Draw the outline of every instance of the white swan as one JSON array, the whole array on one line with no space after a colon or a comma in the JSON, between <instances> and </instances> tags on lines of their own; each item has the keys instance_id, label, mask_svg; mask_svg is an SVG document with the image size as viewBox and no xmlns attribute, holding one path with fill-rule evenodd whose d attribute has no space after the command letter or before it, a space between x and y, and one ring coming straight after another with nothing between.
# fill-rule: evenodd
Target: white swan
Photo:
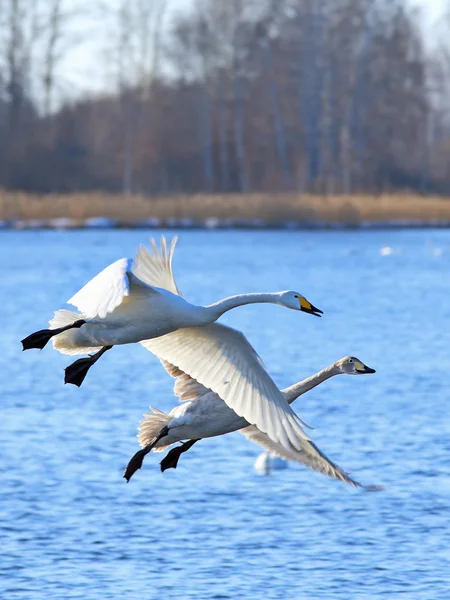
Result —
<instances>
[{"instance_id":1,"label":"white swan","mask_svg":"<svg viewBox=\"0 0 450 600\"><path fill-rule=\"evenodd\" d=\"M43 348L51 338L54 348L65 354L82 354L95 351L94 355L76 361L65 370L65 382L80 386L90 368L104 353L115 345L134 343L164 335L182 328L200 327L214 322L224 313L238 306L257 303L272 303L318 316L323 312L316 308L298 292L257 293L243 294L227 298L208 306L196 306L184 300L180 295L172 274L172 259L176 241L175 237L168 248L162 236L160 252L155 241L151 239L152 253L145 246L140 246L134 260L123 258L110 265L90 281L67 302L79 308L80 314L62 309L57 311L50 323L50 329L38 331L22 340L23 349Z\"/></svg>"},{"instance_id":2,"label":"white swan","mask_svg":"<svg viewBox=\"0 0 450 600\"><path fill-rule=\"evenodd\" d=\"M174 392L182 402L168 414L154 408L152 413L146 415L140 425L138 437L142 449L135 454L129 463L124 475L128 482L134 472L141 467L144 456L152 450L161 451L177 441L190 440L171 450L161 463L161 470L176 468L179 456L200 439L220 435L239 430L250 440L258 444L268 451L284 459L299 462L318 472L343 481L355 487L365 487L365 489L379 489L372 486L363 486L348 476L348 474L328 459L307 436L303 435L286 443L282 436L276 442L274 432L283 428L283 415L273 416L278 421L271 421L271 427L266 427L267 434L260 427L249 424L250 419L241 418L232 408L233 404L239 404L230 399L226 401L179 368L163 359L162 364L170 375L176 378ZM376 372L354 357L345 357L312 376L278 392L287 406L300 396L329 378L339 374L359 375ZM260 361L252 362L257 356L253 348L242 334L227 327L216 324L209 326L217 337L223 336L233 338L240 349L241 356L248 355L248 362L254 366L252 376L256 379L260 377L275 386ZM239 383L232 393L239 397ZM255 412L256 420L265 421Z\"/></svg>"},{"instance_id":3,"label":"white swan","mask_svg":"<svg viewBox=\"0 0 450 600\"><path fill-rule=\"evenodd\" d=\"M270 475L273 470L285 470L288 466L288 462L272 453L267 451L260 454L257 458L254 464L254 469L261 475Z\"/></svg>"}]
</instances>

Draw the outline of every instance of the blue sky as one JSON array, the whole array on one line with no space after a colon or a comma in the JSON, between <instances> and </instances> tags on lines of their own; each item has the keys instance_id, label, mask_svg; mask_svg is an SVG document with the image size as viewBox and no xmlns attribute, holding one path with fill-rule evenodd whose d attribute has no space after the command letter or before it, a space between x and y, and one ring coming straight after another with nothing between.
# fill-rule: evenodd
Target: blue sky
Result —
<instances>
[{"instance_id":1,"label":"blue sky","mask_svg":"<svg viewBox=\"0 0 450 600\"><path fill-rule=\"evenodd\" d=\"M59 99L73 98L89 92L95 93L111 87L111 79L114 71L112 58L108 58L111 51L111 42L108 38L108 34L113 28L113 22L107 23L106 14L90 14L90 5L81 0L65 0L65 6L70 9L79 10L82 16L74 19L72 27L73 35L81 40L67 52L59 67L61 85L57 92ZM431 44L436 37L440 18L446 6L450 6L450 0L410 0L413 5L422 8L424 19L424 31ZM167 0L171 11L188 10L193 0ZM119 5L119 0L106 0L109 7L113 8ZM105 72L105 59L110 65L110 69Z\"/></svg>"}]
</instances>

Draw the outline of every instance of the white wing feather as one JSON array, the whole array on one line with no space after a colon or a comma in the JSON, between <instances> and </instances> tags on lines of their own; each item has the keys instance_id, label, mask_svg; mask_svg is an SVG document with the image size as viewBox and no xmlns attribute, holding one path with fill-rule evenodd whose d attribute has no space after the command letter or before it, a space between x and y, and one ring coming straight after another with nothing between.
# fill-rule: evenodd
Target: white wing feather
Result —
<instances>
[{"instance_id":1,"label":"white wing feather","mask_svg":"<svg viewBox=\"0 0 450 600\"><path fill-rule=\"evenodd\" d=\"M128 296L130 287L127 272L131 270L132 263L131 259L121 258L107 267L91 280L71 298L67 302L77 307L80 312L87 318L104 318L122 303L124 297Z\"/></svg>"},{"instance_id":2,"label":"white wing feather","mask_svg":"<svg viewBox=\"0 0 450 600\"><path fill-rule=\"evenodd\" d=\"M242 333L228 327L214 323L203 327L181 329L161 337L140 342L143 346L160 358L175 366L207 388L217 393L230 408L263 431L274 441L281 444L287 450L302 450L303 441L310 439L300 426L300 420L291 408L265 369L258 355Z\"/></svg>"},{"instance_id":3,"label":"white wing feather","mask_svg":"<svg viewBox=\"0 0 450 600\"><path fill-rule=\"evenodd\" d=\"M175 366L165 360L161 360L162 365L171 377L175 378L174 389L174 395L178 397L180 402L188 401L195 399L199 399L206 394L210 394L211 390L207 388Z\"/></svg>"},{"instance_id":4,"label":"white wing feather","mask_svg":"<svg viewBox=\"0 0 450 600\"><path fill-rule=\"evenodd\" d=\"M153 250L153 254L143 246L139 247L135 260L124 258L118 260L104 269L72 297L67 302L73 305L87 318L104 318L122 303L123 299L130 294L130 285L148 285L148 291L152 290L152 286L166 289L176 294L180 295L173 277L171 265L177 238L173 238L168 249L165 238L161 237L161 249L159 250L154 239L149 240ZM131 272L137 279L130 280L129 276Z\"/></svg>"},{"instance_id":5,"label":"white wing feather","mask_svg":"<svg viewBox=\"0 0 450 600\"><path fill-rule=\"evenodd\" d=\"M172 239L168 249L166 240L163 235L161 238L161 249L159 249L154 239L150 238L150 242L153 252L143 245L139 246L132 269L133 273L140 279L149 285L165 289L177 295L181 295L175 282L172 270L172 261L175 248L177 241L177 237Z\"/></svg>"},{"instance_id":6,"label":"white wing feather","mask_svg":"<svg viewBox=\"0 0 450 600\"><path fill-rule=\"evenodd\" d=\"M312 441L303 441L301 450L287 450L279 444L274 442L264 433L254 426L250 426L240 430L240 431L247 439L261 446L266 450L286 460L298 462L314 470L332 478L338 479L347 483L355 487L365 487L360 484L349 477L347 473L328 459L317 447Z\"/></svg>"},{"instance_id":7,"label":"white wing feather","mask_svg":"<svg viewBox=\"0 0 450 600\"><path fill-rule=\"evenodd\" d=\"M366 486L354 480L342 469L326 457L311 440L301 440L301 449L286 449L279 443L274 442L269 436L261 431L254 424L239 430L245 437L275 455L286 460L300 463L313 470L327 476L344 482L356 488L362 488L368 491L378 491L384 489L383 486L374 485ZM161 358L161 363L169 375L175 379L174 392L180 401L200 400L205 396L211 394L211 390L194 379L178 367ZM157 451L163 450L167 447L160 447ZM221 398L216 394L219 402Z\"/></svg>"}]
</instances>

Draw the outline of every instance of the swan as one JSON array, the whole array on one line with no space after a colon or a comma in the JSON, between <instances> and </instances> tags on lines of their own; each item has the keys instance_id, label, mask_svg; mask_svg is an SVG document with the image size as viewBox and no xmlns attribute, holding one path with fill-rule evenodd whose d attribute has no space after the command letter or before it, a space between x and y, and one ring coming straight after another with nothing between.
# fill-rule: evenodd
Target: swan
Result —
<instances>
[{"instance_id":1,"label":"swan","mask_svg":"<svg viewBox=\"0 0 450 600\"><path fill-rule=\"evenodd\" d=\"M364 486L351 478L347 473L328 459L306 435L301 436L287 444L283 438L275 442L273 432L267 434L258 426L249 424L249 419L242 418L232 409L233 402L215 393L180 368L163 359L162 363L167 372L175 378L174 393L182 402L168 414L155 408L150 409L154 412L145 415L140 425L138 437L142 449L135 454L130 461L124 474L128 482L136 470L141 468L144 457L152 450L162 451L172 444L184 440L188 440L170 451L161 463L161 470L176 468L179 457L202 438L214 437L238 430L250 440L260 445L267 451L283 459L299 462L314 470L347 483L353 486L373 490L378 488L374 486ZM283 390L277 390L286 407L300 396L333 376L341 374L356 375L375 373L375 370L367 366L356 357L349 356L341 359L315 374ZM275 387L253 348L241 333L221 325L215 324L209 326L217 337L229 335L240 348L240 355L248 355L248 362L253 368L253 373L246 369L248 377L265 379L264 384L270 383ZM276 423L272 421L273 429L281 429L283 425L283 416L278 414ZM237 398L240 392L237 384L232 392Z\"/></svg>"},{"instance_id":2,"label":"swan","mask_svg":"<svg viewBox=\"0 0 450 600\"><path fill-rule=\"evenodd\" d=\"M270 475L273 470L283 470L287 468L288 464L285 460L278 457L274 454L270 452L264 452L258 456L254 464L254 469L261 475Z\"/></svg>"},{"instance_id":3,"label":"swan","mask_svg":"<svg viewBox=\"0 0 450 600\"><path fill-rule=\"evenodd\" d=\"M160 250L154 239L150 240L152 252L141 244L134 259L122 258L108 266L69 299L68 303L73 305L81 312L77 313L63 309L56 311L49 328L35 332L22 340L23 350L34 348L43 349L51 338L54 348L62 353L75 355L95 352L90 357L79 359L65 369L65 382L80 386L91 366L107 351L115 345L134 343L164 335L182 328L198 328L214 322L226 312L239 306L258 303L272 303L318 316L324 313L316 308L300 293L293 291L270 293L249 293L229 297L207 306L193 305L182 298L174 280L172 270L172 260L177 238L172 239L169 248L163 236Z\"/></svg>"}]
</instances>

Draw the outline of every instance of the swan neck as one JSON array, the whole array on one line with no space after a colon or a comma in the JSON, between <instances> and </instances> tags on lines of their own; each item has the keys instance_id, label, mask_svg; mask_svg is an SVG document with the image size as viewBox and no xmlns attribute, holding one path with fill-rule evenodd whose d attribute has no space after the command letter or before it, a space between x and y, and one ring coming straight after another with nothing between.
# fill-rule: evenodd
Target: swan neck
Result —
<instances>
[{"instance_id":1,"label":"swan neck","mask_svg":"<svg viewBox=\"0 0 450 600\"><path fill-rule=\"evenodd\" d=\"M317 373L287 388L282 390L289 405L301 395L309 391L326 380L340 373L336 366L333 364L323 369Z\"/></svg>"},{"instance_id":2,"label":"swan neck","mask_svg":"<svg viewBox=\"0 0 450 600\"><path fill-rule=\"evenodd\" d=\"M258 303L271 303L275 304L279 303L279 294L275 293L251 293L247 294L242 294L228 297L205 307L205 308L214 318L214 320L218 318L226 312L240 306Z\"/></svg>"}]
</instances>

